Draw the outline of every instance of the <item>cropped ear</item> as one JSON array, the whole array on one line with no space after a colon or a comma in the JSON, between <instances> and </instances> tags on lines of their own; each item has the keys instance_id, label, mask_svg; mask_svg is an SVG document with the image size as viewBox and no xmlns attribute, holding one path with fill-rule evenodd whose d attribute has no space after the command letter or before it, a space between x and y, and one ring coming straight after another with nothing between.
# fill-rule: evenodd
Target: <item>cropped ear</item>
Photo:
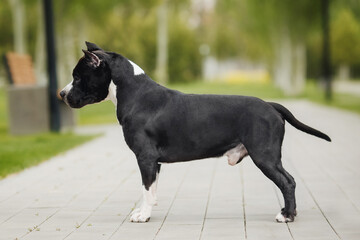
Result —
<instances>
[{"instance_id":1,"label":"cropped ear","mask_svg":"<svg viewBox=\"0 0 360 240\"><path fill-rule=\"evenodd\" d=\"M86 42L87 50L90 51L94 51L99 50L103 51L101 48L96 45L97 44L91 43L86 41L85 44Z\"/></svg>"},{"instance_id":2,"label":"cropped ear","mask_svg":"<svg viewBox=\"0 0 360 240\"><path fill-rule=\"evenodd\" d=\"M89 51L85 50L81 50L84 52L85 56L85 58L90 66L94 68L96 68L100 66L101 61L99 57L93 53Z\"/></svg>"}]
</instances>

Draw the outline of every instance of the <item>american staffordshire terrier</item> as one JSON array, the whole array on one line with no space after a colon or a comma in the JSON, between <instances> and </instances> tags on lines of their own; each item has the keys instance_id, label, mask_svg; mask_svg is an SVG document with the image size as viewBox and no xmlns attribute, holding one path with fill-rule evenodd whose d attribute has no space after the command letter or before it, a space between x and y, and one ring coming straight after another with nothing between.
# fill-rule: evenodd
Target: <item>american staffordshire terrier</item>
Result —
<instances>
[{"instance_id":1,"label":"american staffordshire terrier","mask_svg":"<svg viewBox=\"0 0 360 240\"><path fill-rule=\"evenodd\" d=\"M150 219L152 208L157 202L156 194L157 182L161 164L188 161L213 157L226 156L230 165L234 165L240 162L244 157L249 155L255 164L269 179L273 181L283 194L285 206L276 217L277 222L293 222L296 215L295 188L296 184L292 176L283 168L281 160L281 148L284 135L284 128L285 120L299 130L326 140L332 141L327 135L298 121L288 109L277 103L267 102L255 97L243 96L186 94L160 85L154 81L135 63L117 53L105 51L93 43L86 42L87 50L83 50L84 54L73 70L73 81L64 88L60 94L64 101L72 108L80 108L86 105L100 102L107 99L112 101L116 107L117 119L122 127L125 140L130 149L135 153L141 174L143 186L143 202L140 208L134 210L129 219L133 222L146 222Z\"/></svg>"}]
</instances>

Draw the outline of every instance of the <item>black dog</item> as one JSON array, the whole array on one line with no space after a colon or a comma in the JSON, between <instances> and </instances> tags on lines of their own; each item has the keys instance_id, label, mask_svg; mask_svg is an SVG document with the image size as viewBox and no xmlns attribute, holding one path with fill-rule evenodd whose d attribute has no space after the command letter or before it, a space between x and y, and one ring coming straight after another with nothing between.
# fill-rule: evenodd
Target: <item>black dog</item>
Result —
<instances>
[{"instance_id":1,"label":"black dog","mask_svg":"<svg viewBox=\"0 0 360 240\"><path fill-rule=\"evenodd\" d=\"M286 205L276 217L277 222L288 222L293 221L296 214L295 191L295 182L292 176L282 167L281 158L281 148L284 135L284 125L286 120L296 128L309 134L331 141L327 135L300 122L283 105L264 101L255 97L239 96L185 94L177 91L168 89L156 83L137 65L119 54L111 52L106 52L94 44L86 42L88 50L83 50L85 54L79 61L73 71L73 81L59 94L70 107L78 108L107 99L112 100L117 107L117 118L123 129L123 133L127 144L136 156L142 178L144 198L141 208L134 210L131 216L131 222L147 222L150 218L152 206L156 204L156 186L161 163L171 163L227 155L230 166L240 162L244 156L250 155L257 167L280 188Z\"/></svg>"}]
</instances>

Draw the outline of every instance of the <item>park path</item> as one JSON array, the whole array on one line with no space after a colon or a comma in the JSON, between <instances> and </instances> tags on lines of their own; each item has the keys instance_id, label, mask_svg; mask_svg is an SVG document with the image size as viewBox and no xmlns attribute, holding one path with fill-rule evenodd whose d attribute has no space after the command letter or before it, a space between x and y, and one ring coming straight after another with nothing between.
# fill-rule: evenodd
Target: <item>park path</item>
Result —
<instances>
[{"instance_id":1,"label":"park path","mask_svg":"<svg viewBox=\"0 0 360 240\"><path fill-rule=\"evenodd\" d=\"M274 185L255 167L250 158L245 158L241 163L234 167L229 166L224 158L164 165L160 177L158 189L159 204L154 209L150 222L143 224L129 223L129 213L141 201L141 188L140 175L134 155L127 147L123 139L121 128L115 125L82 128L78 131L85 133L93 133L104 132L103 136L58 156L38 166L29 169L0 181L0 240L26 239L47 240L65 239L70 240L123 240L201 239L206 240L229 239L252 239L256 240L273 239L360 239L360 115L316 105L306 101L288 101L283 103L302 121L327 133L334 142L329 143L296 130L288 124L283 147L283 165L296 178L297 186L296 190L298 215L295 222L287 224L276 223L274 218L283 203L282 197Z\"/></svg>"}]
</instances>

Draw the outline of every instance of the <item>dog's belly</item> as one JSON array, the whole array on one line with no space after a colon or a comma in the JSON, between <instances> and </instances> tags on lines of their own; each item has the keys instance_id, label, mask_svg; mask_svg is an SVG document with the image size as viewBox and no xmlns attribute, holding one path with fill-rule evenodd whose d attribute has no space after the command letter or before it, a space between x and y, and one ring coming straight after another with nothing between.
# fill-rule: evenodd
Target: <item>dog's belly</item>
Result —
<instances>
[{"instance_id":1,"label":"dog's belly","mask_svg":"<svg viewBox=\"0 0 360 240\"><path fill-rule=\"evenodd\" d=\"M166 157L162 157L159 163L169 163L182 162L196 160L204 159L212 157L219 157L224 156L227 158L228 162L229 165L234 166L240 162L244 157L248 156L248 154L247 150L244 145L240 143L236 146L228 150L224 153L223 152L225 151L220 150L219 153L214 153L209 150L208 152L204 152L200 153L200 152L189 154L182 154L180 153L176 154L176 157L172 157L168 156Z\"/></svg>"},{"instance_id":2,"label":"dog's belly","mask_svg":"<svg viewBox=\"0 0 360 240\"><path fill-rule=\"evenodd\" d=\"M175 162L181 162L214 157L218 157L222 156L231 149L236 149L236 146L240 145L241 143L238 138L229 136L215 138L210 132L207 138L195 134L190 137L179 137L175 139L169 139L167 143L159 147L158 149L161 155L161 161L170 163ZM227 154L234 156L233 152ZM235 152L238 153L239 151Z\"/></svg>"}]
</instances>

